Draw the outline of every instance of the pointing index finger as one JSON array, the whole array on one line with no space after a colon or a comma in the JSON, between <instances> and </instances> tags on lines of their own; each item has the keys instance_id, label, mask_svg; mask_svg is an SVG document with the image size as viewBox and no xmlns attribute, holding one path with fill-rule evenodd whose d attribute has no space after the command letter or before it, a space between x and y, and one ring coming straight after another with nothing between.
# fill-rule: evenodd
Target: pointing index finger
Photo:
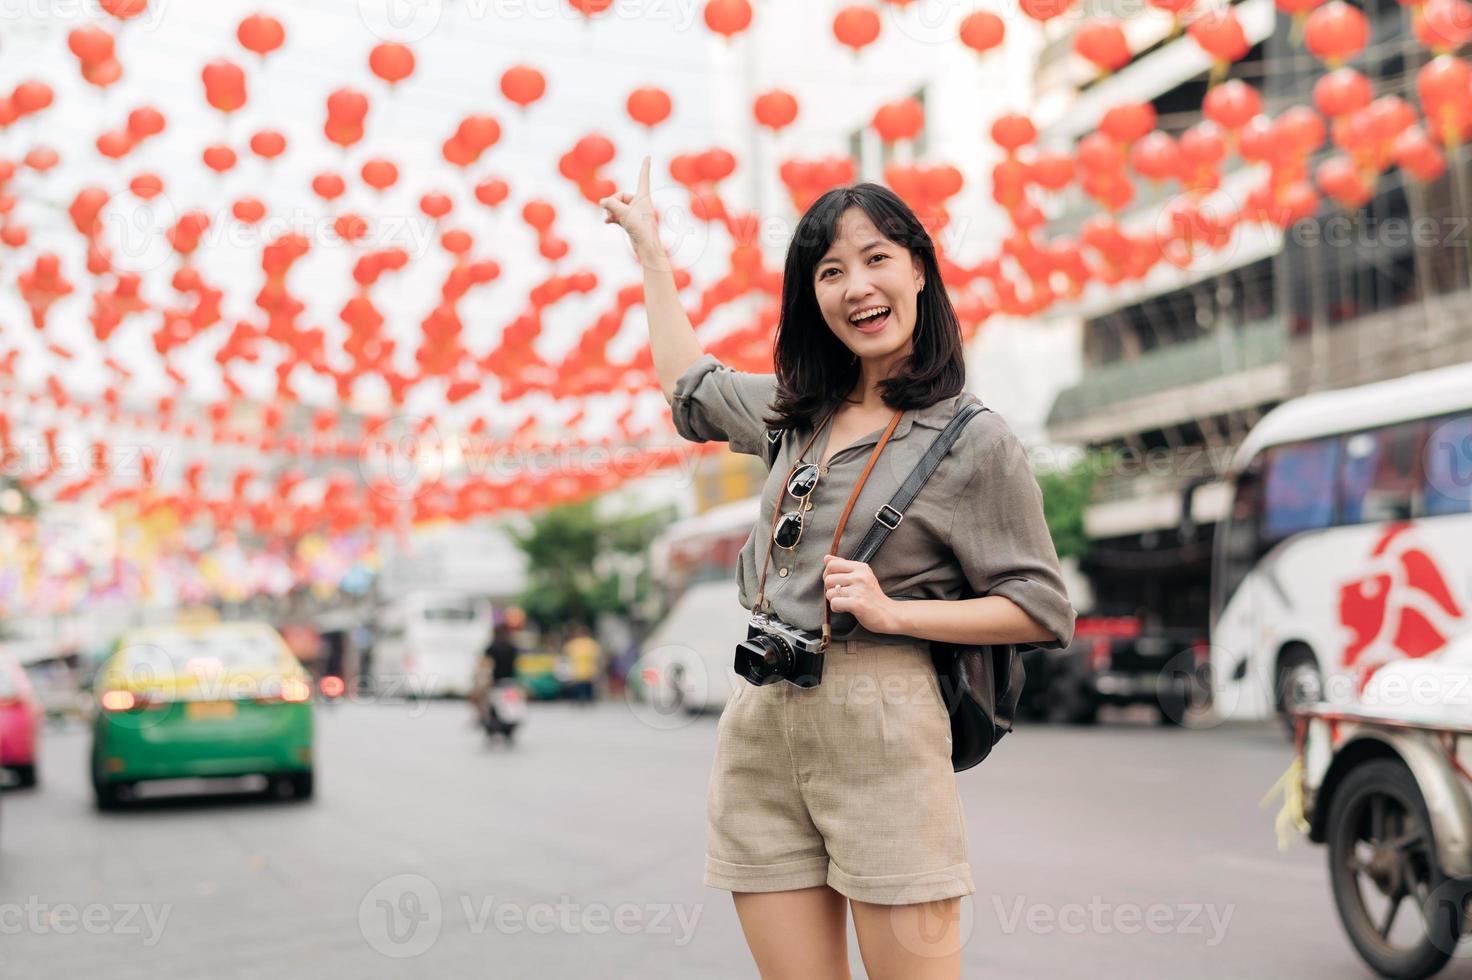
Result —
<instances>
[{"instance_id":1,"label":"pointing index finger","mask_svg":"<svg viewBox=\"0 0 1472 980\"><path fill-rule=\"evenodd\" d=\"M650 169L651 163L650 157L646 155L642 161L639 175L637 188L640 196L647 196L649 192Z\"/></svg>"}]
</instances>

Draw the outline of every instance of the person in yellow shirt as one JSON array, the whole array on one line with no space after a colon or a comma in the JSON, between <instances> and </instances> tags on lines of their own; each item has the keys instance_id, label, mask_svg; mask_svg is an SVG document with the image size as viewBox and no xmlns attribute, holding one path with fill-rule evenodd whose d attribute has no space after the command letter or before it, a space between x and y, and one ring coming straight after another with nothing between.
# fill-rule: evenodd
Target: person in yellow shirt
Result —
<instances>
[{"instance_id":1,"label":"person in yellow shirt","mask_svg":"<svg viewBox=\"0 0 1472 980\"><path fill-rule=\"evenodd\" d=\"M594 686L601 666L601 647L586 627L580 625L575 627L570 638L565 642L562 652L567 661L568 675L568 697L577 703L592 704L594 697Z\"/></svg>"}]
</instances>

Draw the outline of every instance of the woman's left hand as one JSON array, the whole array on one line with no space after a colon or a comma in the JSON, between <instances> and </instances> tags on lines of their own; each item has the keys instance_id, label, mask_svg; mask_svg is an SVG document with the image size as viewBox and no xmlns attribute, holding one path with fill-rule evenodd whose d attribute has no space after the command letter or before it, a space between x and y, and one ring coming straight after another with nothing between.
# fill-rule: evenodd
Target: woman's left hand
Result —
<instances>
[{"instance_id":1,"label":"woman's left hand","mask_svg":"<svg viewBox=\"0 0 1472 980\"><path fill-rule=\"evenodd\" d=\"M823 576L825 596L834 612L844 612L853 615L866 630L875 633L890 633L895 631L895 614L898 601L889 598L882 590L869 564L825 555Z\"/></svg>"}]
</instances>

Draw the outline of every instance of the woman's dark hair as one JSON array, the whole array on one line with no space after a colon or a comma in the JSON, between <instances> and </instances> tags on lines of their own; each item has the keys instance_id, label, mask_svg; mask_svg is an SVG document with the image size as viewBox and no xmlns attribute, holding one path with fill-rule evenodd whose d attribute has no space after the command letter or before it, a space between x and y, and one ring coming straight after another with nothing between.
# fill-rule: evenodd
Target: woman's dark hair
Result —
<instances>
[{"instance_id":1,"label":"woman's dark hair","mask_svg":"<svg viewBox=\"0 0 1472 980\"><path fill-rule=\"evenodd\" d=\"M894 409L923 408L960 393L965 387L965 365L959 322L941 278L933 241L912 210L892 190L867 182L828 191L810 206L799 222L786 255L780 317L775 340L774 361L777 389L766 424L776 430L815 426L824 411L848 395L859 381L860 361L827 326L818 306L813 281L814 270L835 241L841 216L851 207L861 208L883 236L906 249L920 261L926 286L917 296L917 317L910 355L880 387L884 403Z\"/></svg>"}]
</instances>

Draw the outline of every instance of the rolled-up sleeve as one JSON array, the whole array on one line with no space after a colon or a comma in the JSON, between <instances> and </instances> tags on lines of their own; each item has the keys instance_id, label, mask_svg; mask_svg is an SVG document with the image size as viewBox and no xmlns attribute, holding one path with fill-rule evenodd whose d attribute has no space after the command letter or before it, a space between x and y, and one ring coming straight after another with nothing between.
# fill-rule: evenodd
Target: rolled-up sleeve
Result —
<instances>
[{"instance_id":1,"label":"rolled-up sleeve","mask_svg":"<svg viewBox=\"0 0 1472 980\"><path fill-rule=\"evenodd\" d=\"M767 429L764 419L776 390L776 376L735 371L718 361L714 355L706 354L696 360L676 382L671 403L674 427L681 437L693 442L726 441L732 451L759 456L764 456Z\"/></svg>"},{"instance_id":2,"label":"rolled-up sleeve","mask_svg":"<svg viewBox=\"0 0 1472 980\"><path fill-rule=\"evenodd\" d=\"M975 595L1005 595L1053 635L1054 640L1036 645L1053 649L1065 647L1072 641L1076 614L1068 598L1052 538L1046 523L1042 495L1026 452L1020 441L1009 431L983 453L952 514L951 545Z\"/></svg>"}]
</instances>

